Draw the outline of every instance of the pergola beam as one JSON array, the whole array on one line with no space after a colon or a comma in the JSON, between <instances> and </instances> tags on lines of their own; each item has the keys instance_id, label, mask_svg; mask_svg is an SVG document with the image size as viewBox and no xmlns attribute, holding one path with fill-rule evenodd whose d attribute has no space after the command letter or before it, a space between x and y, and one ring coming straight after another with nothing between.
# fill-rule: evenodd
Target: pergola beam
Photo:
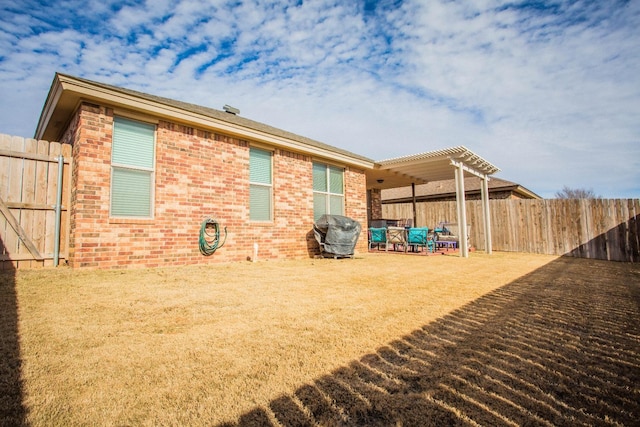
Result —
<instances>
[{"instance_id":1,"label":"pergola beam","mask_svg":"<svg viewBox=\"0 0 640 427\"><path fill-rule=\"evenodd\" d=\"M468 173L483 179L486 175L466 165L465 163L451 159L451 164L456 167L461 168Z\"/></svg>"}]
</instances>

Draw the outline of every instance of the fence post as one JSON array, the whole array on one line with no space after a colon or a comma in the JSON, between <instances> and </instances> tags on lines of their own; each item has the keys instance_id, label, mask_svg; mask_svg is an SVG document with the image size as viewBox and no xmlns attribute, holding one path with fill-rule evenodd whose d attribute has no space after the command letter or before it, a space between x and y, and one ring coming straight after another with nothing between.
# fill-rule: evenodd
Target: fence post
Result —
<instances>
[{"instance_id":1,"label":"fence post","mask_svg":"<svg viewBox=\"0 0 640 427\"><path fill-rule=\"evenodd\" d=\"M53 264L56 268L59 263L60 238L61 218L62 191L63 177L64 158L61 153L58 157L58 172L57 185L56 204L55 211L54 254Z\"/></svg>"},{"instance_id":2,"label":"fence post","mask_svg":"<svg viewBox=\"0 0 640 427\"><path fill-rule=\"evenodd\" d=\"M491 224L491 220L489 200L488 185L489 177L485 176L481 181L482 188L481 191L481 199L483 215L484 223L485 245L485 252L488 254L492 254Z\"/></svg>"}]
</instances>

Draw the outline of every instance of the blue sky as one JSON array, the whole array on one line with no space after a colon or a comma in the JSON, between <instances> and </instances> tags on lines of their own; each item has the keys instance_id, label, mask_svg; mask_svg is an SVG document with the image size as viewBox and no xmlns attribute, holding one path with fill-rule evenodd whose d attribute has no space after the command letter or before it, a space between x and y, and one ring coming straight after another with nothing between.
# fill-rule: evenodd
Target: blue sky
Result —
<instances>
[{"instance_id":1,"label":"blue sky","mask_svg":"<svg viewBox=\"0 0 640 427\"><path fill-rule=\"evenodd\" d=\"M464 145L503 170L495 176L516 182L545 197L551 197L565 186L590 189L607 198L640 198L640 1L572 1L326 0L300 1L186 0L114 1L110 0L20 1L0 0L0 133L32 137L55 71L220 109L226 104L239 108L242 116L328 143L377 160Z\"/></svg>"}]
</instances>

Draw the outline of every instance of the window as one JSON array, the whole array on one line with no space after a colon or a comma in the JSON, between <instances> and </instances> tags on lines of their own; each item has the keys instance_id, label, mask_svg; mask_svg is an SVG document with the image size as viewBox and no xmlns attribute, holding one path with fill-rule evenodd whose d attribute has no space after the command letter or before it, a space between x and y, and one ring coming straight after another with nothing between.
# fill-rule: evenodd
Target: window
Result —
<instances>
[{"instance_id":1,"label":"window","mask_svg":"<svg viewBox=\"0 0 640 427\"><path fill-rule=\"evenodd\" d=\"M272 152L251 147L250 152L250 220L255 221L268 221L272 220Z\"/></svg>"},{"instance_id":2,"label":"window","mask_svg":"<svg viewBox=\"0 0 640 427\"><path fill-rule=\"evenodd\" d=\"M344 215L344 172L342 168L318 163L313 163L313 183L314 221L316 221L324 214Z\"/></svg>"},{"instance_id":3,"label":"window","mask_svg":"<svg viewBox=\"0 0 640 427\"><path fill-rule=\"evenodd\" d=\"M152 206L154 173L155 125L127 119L115 116L114 121L111 166L111 216L118 217L148 218L152 217Z\"/></svg>"}]
</instances>

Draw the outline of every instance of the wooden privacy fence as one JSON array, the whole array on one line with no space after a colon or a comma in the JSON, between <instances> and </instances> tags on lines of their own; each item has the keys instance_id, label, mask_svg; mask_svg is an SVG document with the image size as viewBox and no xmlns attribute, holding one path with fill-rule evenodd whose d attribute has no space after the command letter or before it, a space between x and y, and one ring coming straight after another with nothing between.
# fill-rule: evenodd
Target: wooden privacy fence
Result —
<instances>
[{"instance_id":1,"label":"wooden privacy fence","mask_svg":"<svg viewBox=\"0 0 640 427\"><path fill-rule=\"evenodd\" d=\"M584 258L640 262L640 199L544 199L542 200L490 200L492 239L492 249L498 251L507 251L559 255L567 255ZM416 205L416 225L434 227L441 221L456 222L456 202L421 202ZM466 201L467 223L471 225L471 245L481 250L485 250L485 244L481 201ZM412 204L408 203L401 204L386 204L382 206L383 218L413 218Z\"/></svg>"},{"instance_id":2,"label":"wooden privacy fence","mask_svg":"<svg viewBox=\"0 0 640 427\"><path fill-rule=\"evenodd\" d=\"M4 269L26 267L49 266L54 264L54 258L57 254L59 263L68 258L70 181L71 167L71 145L0 134L0 268ZM63 155L62 188L58 194L59 155ZM59 228L56 228L57 208L60 209ZM58 205L59 194L62 203Z\"/></svg>"}]
</instances>

